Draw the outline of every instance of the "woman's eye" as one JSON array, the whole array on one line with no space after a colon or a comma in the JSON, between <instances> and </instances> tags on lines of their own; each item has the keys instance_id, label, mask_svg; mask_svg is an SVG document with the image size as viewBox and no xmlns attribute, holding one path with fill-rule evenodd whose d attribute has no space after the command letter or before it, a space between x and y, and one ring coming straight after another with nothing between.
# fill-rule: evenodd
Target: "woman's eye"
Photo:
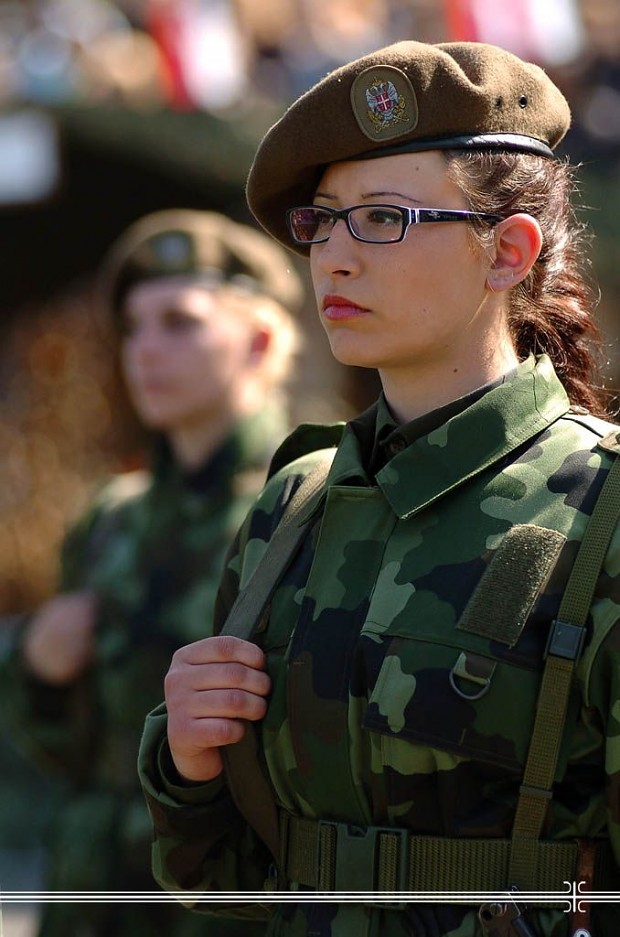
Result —
<instances>
[{"instance_id":1,"label":"woman's eye","mask_svg":"<svg viewBox=\"0 0 620 937\"><path fill-rule=\"evenodd\" d=\"M164 321L164 326L167 331L183 331L191 328L194 323L194 317L181 312L171 311L166 314Z\"/></svg>"},{"instance_id":2,"label":"woman's eye","mask_svg":"<svg viewBox=\"0 0 620 937\"><path fill-rule=\"evenodd\" d=\"M324 214L316 214L315 219L314 225L317 231L322 231L329 230L331 226L332 222L331 216L326 213Z\"/></svg>"},{"instance_id":3,"label":"woman's eye","mask_svg":"<svg viewBox=\"0 0 620 937\"><path fill-rule=\"evenodd\" d=\"M399 213L384 209L372 209L367 216L367 222L374 225L383 227L388 226L395 226L401 224L401 219Z\"/></svg>"}]
</instances>

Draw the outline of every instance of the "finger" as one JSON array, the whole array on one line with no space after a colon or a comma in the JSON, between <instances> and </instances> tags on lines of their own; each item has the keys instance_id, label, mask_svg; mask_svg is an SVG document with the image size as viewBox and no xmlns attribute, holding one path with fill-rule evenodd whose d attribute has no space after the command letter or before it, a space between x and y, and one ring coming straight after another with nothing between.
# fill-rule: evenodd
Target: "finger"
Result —
<instances>
[{"instance_id":1,"label":"finger","mask_svg":"<svg viewBox=\"0 0 620 937\"><path fill-rule=\"evenodd\" d=\"M167 735L174 756L186 759L192 759L213 749L226 745L233 744L243 737L245 730L244 724L241 720L210 718L175 721L169 718Z\"/></svg>"},{"instance_id":2,"label":"finger","mask_svg":"<svg viewBox=\"0 0 620 937\"><path fill-rule=\"evenodd\" d=\"M166 701L168 710L181 718L198 719L248 719L253 720L262 719L267 709L266 697L229 687L211 690L196 690L188 692L182 690L177 693L174 688L169 692L166 686Z\"/></svg>"},{"instance_id":3,"label":"finger","mask_svg":"<svg viewBox=\"0 0 620 937\"><path fill-rule=\"evenodd\" d=\"M245 732L245 727L242 721L228 718L208 717L197 721L195 728L197 736L201 737L203 743L202 748L205 742L207 748L215 748L236 743L242 738Z\"/></svg>"},{"instance_id":4,"label":"finger","mask_svg":"<svg viewBox=\"0 0 620 937\"><path fill-rule=\"evenodd\" d=\"M187 681L193 690L229 689L239 689L261 696L266 696L271 690L271 680L265 671L252 668L236 662L194 665L184 669L182 674L178 674L181 684Z\"/></svg>"},{"instance_id":5,"label":"finger","mask_svg":"<svg viewBox=\"0 0 620 937\"><path fill-rule=\"evenodd\" d=\"M168 700L180 701L181 706L186 696L205 691L218 690L236 690L259 696L267 696L271 689L271 680L264 670L256 670L238 662L195 664L190 664L180 661L174 661L164 680L165 695Z\"/></svg>"},{"instance_id":6,"label":"finger","mask_svg":"<svg viewBox=\"0 0 620 937\"><path fill-rule=\"evenodd\" d=\"M234 688L217 689L193 692L183 699L183 703L178 707L186 716L193 719L244 719L254 721L264 718L267 707L267 702L264 696L258 695ZM170 709L174 709L174 697L172 697Z\"/></svg>"},{"instance_id":7,"label":"finger","mask_svg":"<svg viewBox=\"0 0 620 937\"><path fill-rule=\"evenodd\" d=\"M176 652L174 656L178 659L190 664L198 664L235 661L248 667L256 669L263 669L265 665L265 656L262 650L255 644L230 635L206 638L185 646Z\"/></svg>"}]
</instances>

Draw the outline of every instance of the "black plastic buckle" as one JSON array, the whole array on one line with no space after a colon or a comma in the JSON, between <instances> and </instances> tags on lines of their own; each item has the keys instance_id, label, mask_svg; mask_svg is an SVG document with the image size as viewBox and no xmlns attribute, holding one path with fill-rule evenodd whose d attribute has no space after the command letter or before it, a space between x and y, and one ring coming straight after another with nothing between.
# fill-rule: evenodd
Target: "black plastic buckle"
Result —
<instances>
[{"instance_id":1,"label":"black plastic buckle","mask_svg":"<svg viewBox=\"0 0 620 937\"><path fill-rule=\"evenodd\" d=\"M325 858L322 854L320 828L317 839L318 847L317 863L318 881L324 880L320 870L329 872L334 884L334 890L338 892L353 892L357 891L380 894L377 890L376 882L379 863L379 834L386 834L398 837L398 881L395 886L395 892L406 891L408 866L408 831L403 829L376 827L362 828L344 823L333 823L321 820L318 827L330 827L336 830L336 844L333 870L324 870ZM404 907L402 902L388 902L373 902L390 907Z\"/></svg>"},{"instance_id":2,"label":"black plastic buckle","mask_svg":"<svg viewBox=\"0 0 620 937\"><path fill-rule=\"evenodd\" d=\"M550 654L557 657L575 661L579 658L584 643L586 628L556 619L552 623L545 651L545 658Z\"/></svg>"}]
</instances>

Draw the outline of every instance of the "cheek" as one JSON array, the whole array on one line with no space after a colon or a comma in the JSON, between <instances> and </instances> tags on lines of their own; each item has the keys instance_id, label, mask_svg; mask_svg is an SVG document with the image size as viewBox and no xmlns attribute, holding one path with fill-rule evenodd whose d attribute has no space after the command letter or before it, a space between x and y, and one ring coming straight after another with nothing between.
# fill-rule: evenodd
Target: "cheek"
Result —
<instances>
[{"instance_id":1,"label":"cheek","mask_svg":"<svg viewBox=\"0 0 620 937\"><path fill-rule=\"evenodd\" d=\"M241 373L246 354L245 345L242 341L241 336L225 335L212 336L191 350L185 363L186 371L188 379L200 383L208 380L212 383L228 383Z\"/></svg>"},{"instance_id":2,"label":"cheek","mask_svg":"<svg viewBox=\"0 0 620 937\"><path fill-rule=\"evenodd\" d=\"M119 357L119 361L121 373L126 384L130 389L135 380L134 376L136 371L136 353L131 345L125 344L121 349Z\"/></svg>"}]
</instances>

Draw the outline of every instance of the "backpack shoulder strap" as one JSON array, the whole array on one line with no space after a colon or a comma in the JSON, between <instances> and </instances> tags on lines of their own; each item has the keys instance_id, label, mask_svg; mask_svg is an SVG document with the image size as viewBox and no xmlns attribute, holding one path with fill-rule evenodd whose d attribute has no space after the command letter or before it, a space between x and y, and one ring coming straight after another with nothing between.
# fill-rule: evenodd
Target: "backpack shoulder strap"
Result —
<instances>
[{"instance_id":1,"label":"backpack shoulder strap","mask_svg":"<svg viewBox=\"0 0 620 937\"><path fill-rule=\"evenodd\" d=\"M619 434L615 431L599 443L600 447L615 455L594 507L564 592L557 618L552 624L545 654L545 663L531 739L513 827L510 866L510 881L526 891L537 881L537 872L532 863L536 842L540 838L551 797L551 792L558 759L574 672L584 643L586 622L599 575L620 514L620 459Z\"/></svg>"},{"instance_id":2,"label":"backpack shoulder strap","mask_svg":"<svg viewBox=\"0 0 620 937\"><path fill-rule=\"evenodd\" d=\"M302 541L307 527L306 520L320 499L335 450L328 451L304 480L289 503L273 535L261 560L245 586L240 592L220 633L251 640L273 593L288 564ZM240 741L222 749L228 787L238 809L270 850L276 864L279 865L279 823L277 805L272 787L261 766L257 728L254 723L246 722L244 735Z\"/></svg>"},{"instance_id":3,"label":"backpack shoulder strap","mask_svg":"<svg viewBox=\"0 0 620 937\"><path fill-rule=\"evenodd\" d=\"M220 634L236 635L246 640L251 640L265 608L294 552L304 536L306 527L302 518L309 515L320 499L335 450L329 450L304 479L288 504L262 558L243 589L239 592Z\"/></svg>"}]
</instances>

